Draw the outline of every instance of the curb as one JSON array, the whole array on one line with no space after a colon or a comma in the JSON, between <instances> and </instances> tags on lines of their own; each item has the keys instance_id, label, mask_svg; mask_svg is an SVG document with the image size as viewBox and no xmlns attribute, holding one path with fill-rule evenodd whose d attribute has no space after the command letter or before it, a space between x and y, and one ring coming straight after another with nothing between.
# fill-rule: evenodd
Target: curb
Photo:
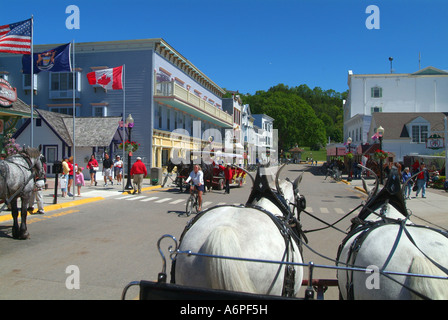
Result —
<instances>
[{"instance_id":1,"label":"curb","mask_svg":"<svg viewBox=\"0 0 448 320\"><path fill-rule=\"evenodd\" d=\"M77 200L59 204L55 204L46 206L44 206L44 209L45 213L61 209L75 206L93 202L94 202L106 199L102 197L91 197L93 198L89 198ZM0 222L9 221L7 220L12 220L12 218L11 214L8 214L0 216ZM37 212L38 210L39 209L36 209L32 212Z\"/></svg>"},{"instance_id":2,"label":"curb","mask_svg":"<svg viewBox=\"0 0 448 320\"><path fill-rule=\"evenodd\" d=\"M364 188L356 186L353 188L367 195L367 193L364 189Z\"/></svg>"},{"instance_id":3,"label":"curb","mask_svg":"<svg viewBox=\"0 0 448 320\"><path fill-rule=\"evenodd\" d=\"M62 209L76 206L80 205L94 202L104 200L106 199L103 197L90 197L92 198L88 198L70 201L58 204L52 204L44 206L44 209L45 213L48 212ZM142 191L148 191L153 190L160 189L163 187L160 185L155 185L157 186L153 186L142 188ZM0 218L0 222L9 221L7 220L12 220L12 216L9 214L5 214L7 215L1 215ZM132 191L125 191L121 194L132 194L133 189ZM34 211L34 213L38 211L37 207Z\"/></svg>"}]
</instances>

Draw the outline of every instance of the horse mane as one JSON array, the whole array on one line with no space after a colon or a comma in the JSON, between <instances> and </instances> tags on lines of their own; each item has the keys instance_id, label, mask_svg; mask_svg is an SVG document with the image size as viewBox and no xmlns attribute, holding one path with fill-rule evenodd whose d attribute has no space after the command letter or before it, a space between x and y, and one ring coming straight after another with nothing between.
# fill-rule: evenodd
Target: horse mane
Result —
<instances>
[{"instance_id":1,"label":"horse mane","mask_svg":"<svg viewBox=\"0 0 448 320\"><path fill-rule=\"evenodd\" d=\"M41 153L39 149L30 147L26 147L28 148L23 149L21 153L22 155L27 156L31 158L37 158L39 157Z\"/></svg>"}]
</instances>

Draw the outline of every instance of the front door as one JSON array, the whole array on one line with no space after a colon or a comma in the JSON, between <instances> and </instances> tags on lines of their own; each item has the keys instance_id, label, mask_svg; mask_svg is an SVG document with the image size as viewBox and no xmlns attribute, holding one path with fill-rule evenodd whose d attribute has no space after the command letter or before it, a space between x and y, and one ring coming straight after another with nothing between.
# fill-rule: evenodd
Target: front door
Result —
<instances>
[{"instance_id":1,"label":"front door","mask_svg":"<svg viewBox=\"0 0 448 320\"><path fill-rule=\"evenodd\" d=\"M43 150L43 155L45 156L47 165L47 176L49 173L52 177L54 173L53 166L54 162L57 161L57 156L58 146L56 145L44 145Z\"/></svg>"}]
</instances>

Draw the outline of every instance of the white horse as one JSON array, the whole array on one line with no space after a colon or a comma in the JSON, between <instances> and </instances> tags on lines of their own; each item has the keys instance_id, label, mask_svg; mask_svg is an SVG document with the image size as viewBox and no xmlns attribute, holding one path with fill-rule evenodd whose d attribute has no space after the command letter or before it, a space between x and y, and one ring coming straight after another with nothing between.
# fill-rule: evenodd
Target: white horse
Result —
<instances>
[{"instance_id":1,"label":"white horse","mask_svg":"<svg viewBox=\"0 0 448 320\"><path fill-rule=\"evenodd\" d=\"M379 299L383 300L398 299L448 299L448 269L448 239L447 234L437 230L413 224L409 218L396 170L393 170L384 187L378 194L373 193L356 219L352 220L352 231L344 240L339 249L338 256L339 266L357 267L370 269L374 273L348 270L338 270L337 274L341 299ZM446 279L413 276L409 274L415 274L441 277ZM387 274L387 271L402 274L398 275Z\"/></svg>"},{"instance_id":2,"label":"white horse","mask_svg":"<svg viewBox=\"0 0 448 320\"><path fill-rule=\"evenodd\" d=\"M288 220L293 221L299 226L298 220L293 219L294 207L303 203L304 198L299 195L298 188L302 175L293 182L287 180L279 183L278 177L282 167L277 173L275 180L276 190L270 188L265 174L260 173L264 168L258 169L251 194L245 206L218 206L200 213L186 228L180 240L179 251L190 251L208 255L287 262L302 263L302 258L300 248L294 238L292 229L288 224ZM303 273L302 266L260 262L253 262L237 260L178 254L173 265L176 284L207 288L272 295L295 296L301 285Z\"/></svg>"}]
</instances>

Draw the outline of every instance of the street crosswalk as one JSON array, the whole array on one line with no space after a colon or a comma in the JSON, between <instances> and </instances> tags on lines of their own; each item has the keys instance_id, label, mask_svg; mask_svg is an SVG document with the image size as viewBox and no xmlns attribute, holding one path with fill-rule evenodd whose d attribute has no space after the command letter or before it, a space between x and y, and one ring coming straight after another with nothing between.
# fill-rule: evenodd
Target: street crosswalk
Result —
<instances>
[{"instance_id":1,"label":"street crosswalk","mask_svg":"<svg viewBox=\"0 0 448 320\"><path fill-rule=\"evenodd\" d=\"M175 198L163 196L147 196L143 195L139 196L133 195L126 195L122 196L116 197L112 199L118 200L133 201L148 202L160 204L164 204L181 206L186 204L187 197L183 198ZM315 214L334 214L343 215L352 210L335 207L309 207L309 205L306 209L307 212ZM210 208L214 206L229 205L240 205L240 203L222 202L204 201L202 207L205 209Z\"/></svg>"}]
</instances>

